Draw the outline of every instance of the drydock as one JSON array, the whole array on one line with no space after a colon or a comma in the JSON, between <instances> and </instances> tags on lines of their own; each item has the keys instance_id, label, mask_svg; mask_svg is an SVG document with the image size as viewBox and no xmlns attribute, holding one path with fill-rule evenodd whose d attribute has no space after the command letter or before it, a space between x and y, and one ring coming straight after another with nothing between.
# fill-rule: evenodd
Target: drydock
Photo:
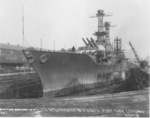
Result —
<instances>
[{"instance_id":1,"label":"drydock","mask_svg":"<svg viewBox=\"0 0 150 118\"><path fill-rule=\"evenodd\" d=\"M8 104L1 103L0 107L7 106L0 110L0 116L13 116L12 112L15 112L19 110L20 114L16 116L40 116L50 116L106 116L149 116L147 103L148 99L149 91L149 73L145 71L145 66L143 62L141 62L134 48L130 42L129 43L136 57L139 64L137 67L133 63L129 62L122 49L122 40L118 37L114 39L114 45L111 44L109 33L109 30L111 26L109 22L103 22L103 18L108 15L102 10L98 10L95 17L98 18L98 30L94 34L96 37L96 39L90 38L82 39L85 44L86 45L75 50L75 46L70 49L61 51L51 51L39 50L32 48L24 49L23 53L29 63L34 69L35 71L28 72L2 73L0 75L0 99L13 99L11 100L0 100L2 102L8 101ZM107 102L105 100L106 98L112 106L108 108ZM120 104L125 106L129 109L120 108ZM16 106L11 105L14 101ZM85 109L85 107L90 107L90 109ZM92 105L90 100L93 100ZM129 99L129 104L126 103ZM103 46L105 50L100 47ZM30 98L37 98L35 99L28 99ZM24 104L26 108L22 107ZM115 96L116 100L113 100ZM139 106L140 103L143 106ZM147 67L149 70L149 65ZM72 103L70 101L71 99Z\"/></svg>"},{"instance_id":2,"label":"drydock","mask_svg":"<svg viewBox=\"0 0 150 118\"><path fill-rule=\"evenodd\" d=\"M23 52L26 58L33 67L35 70L39 75L41 79L43 87L43 91L45 95L50 95L48 94L53 92L51 91L56 91L60 90L61 92L58 93L64 94L61 91L65 89L69 90L69 88L74 88L74 86L83 85L87 87L85 88L94 88L98 85L96 84L110 86L115 81L124 81L126 77L125 78L125 74L128 69L127 64L128 66L128 62L121 48L121 39L117 38L114 41L114 46L110 43L109 28L110 27L111 27L109 22L103 22L103 18L108 15L106 15L103 10L98 10L96 16L98 19L98 30L93 34L95 35L97 39L96 40L92 38L89 40L87 37L87 42L82 38L85 44L85 46L77 48L76 50L73 46L71 50L67 50L63 52L61 51L46 51L38 50L30 48L23 50ZM106 50L102 50L101 48L102 47ZM56 94L52 95L50 96L56 96L54 95ZM69 93L72 91L68 92Z\"/></svg>"},{"instance_id":3,"label":"drydock","mask_svg":"<svg viewBox=\"0 0 150 118\"><path fill-rule=\"evenodd\" d=\"M121 86L126 82L130 75L128 75L130 68L128 60L125 56L124 52L122 49L122 40L118 37L114 39L114 45L111 44L110 38L109 33L110 35L110 28L111 26L109 22L103 22L103 18L108 15L102 10L98 10L95 17L98 18L98 29L94 34L97 39L90 38L86 38L87 42L83 37L82 39L85 44L86 45L77 49L73 46L70 50L58 51L48 51L38 50L34 48L30 48L23 50L23 52L26 58L35 70L40 76L43 88L44 96L45 97L65 96L66 95L74 94L74 92L80 92L93 89L98 88L100 89L101 93L111 93L116 89ZM93 94L95 93L90 93Z\"/></svg>"},{"instance_id":4,"label":"drydock","mask_svg":"<svg viewBox=\"0 0 150 118\"><path fill-rule=\"evenodd\" d=\"M121 92L128 90L129 91L135 90L142 89L149 86L149 74L148 74L138 67L139 69L134 68L136 67L131 67L131 64L125 56L124 52L122 49L121 41L118 37L114 39L114 46L110 42L110 28L111 26L109 22L103 22L103 18L108 15L102 10L98 10L95 17L98 18L98 29L94 34L97 38L95 41L93 38L87 39L87 42L83 37L82 39L86 46L80 47L77 49L74 48L63 51L47 51L39 50L32 48L24 49L23 52L29 64L33 67L36 72L9 74L1 74L0 78L1 80L1 98L15 98L46 97L52 97L82 95L90 95L112 93L119 92L118 90ZM135 51L131 43L129 43L134 52L135 54ZM31 92L31 90L37 88L35 92ZM7 97L7 93L12 93L10 94ZM134 86L129 82L133 82ZM105 50L101 49L102 46ZM117 89L119 88L123 88L125 89ZM140 63L139 57L138 62Z\"/></svg>"}]
</instances>

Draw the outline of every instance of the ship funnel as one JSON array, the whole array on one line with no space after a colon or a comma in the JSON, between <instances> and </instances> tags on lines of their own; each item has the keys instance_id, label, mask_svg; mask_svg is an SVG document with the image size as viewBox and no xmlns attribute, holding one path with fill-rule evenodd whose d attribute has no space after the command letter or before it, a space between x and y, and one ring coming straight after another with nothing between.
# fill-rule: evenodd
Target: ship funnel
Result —
<instances>
[{"instance_id":1,"label":"ship funnel","mask_svg":"<svg viewBox=\"0 0 150 118\"><path fill-rule=\"evenodd\" d=\"M94 47L91 43L88 38L86 38L89 44L92 48Z\"/></svg>"}]
</instances>

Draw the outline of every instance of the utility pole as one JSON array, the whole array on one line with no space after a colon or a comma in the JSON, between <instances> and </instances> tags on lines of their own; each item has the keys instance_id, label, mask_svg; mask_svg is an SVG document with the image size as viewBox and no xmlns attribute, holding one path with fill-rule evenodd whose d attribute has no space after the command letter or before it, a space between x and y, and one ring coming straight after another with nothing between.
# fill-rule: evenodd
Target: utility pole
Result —
<instances>
[{"instance_id":1,"label":"utility pole","mask_svg":"<svg viewBox=\"0 0 150 118\"><path fill-rule=\"evenodd\" d=\"M42 37L41 39L41 43L40 44L41 46L40 46L42 50Z\"/></svg>"},{"instance_id":2,"label":"utility pole","mask_svg":"<svg viewBox=\"0 0 150 118\"><path fill-rule=\"evenodd\" d=\"M65 42L65 51L66 49L66 40Z\"/></svg>"},{"instance_id":3,"label":"utility pole","mask_svg":"<svg viewBox=\"0 0 150 118\"><path fill-rule=\"evenodd\" d=\"M22 37L23 49L24 47L24 6L22 4Z\"/></svg>"},{"instance_id":4,"label":"utility pole","mask_svg":"<svg viewBox=\"0 0 150 118\"><path fill-rule=\"evenodd\" d=\"M55 50L55 39L54 41L54 52Z\"/></svg>"}]
</instances>

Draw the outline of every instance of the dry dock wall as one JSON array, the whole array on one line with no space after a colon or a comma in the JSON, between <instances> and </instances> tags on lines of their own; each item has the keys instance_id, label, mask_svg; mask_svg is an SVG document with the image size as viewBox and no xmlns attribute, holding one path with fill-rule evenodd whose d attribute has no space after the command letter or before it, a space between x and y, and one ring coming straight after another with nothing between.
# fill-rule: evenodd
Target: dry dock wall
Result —
<instances>
[{"instance_id":1,"label":"dry dock wall","mask_svg":"<svg viewBox=\"0 0 150 118\"><path fill-rule=\"evenodd\" d=\"M37 73L12 73L10 74L1 74L0 77L0 98L2 99L6 99L23 98L38 98L43 96L43 91L41 82L40 78Z\"/></svg>"},{"instance_id":2,"label":"dry dock wall","mask_svg":"<svg viewBox=\"0 0 150 118\"><path fill-rule=\"evenodd\" d=\"M148 74L140 69L138 68L131 68L126 72L127 78L125 81L121 81L109 83L105 86L105 85L101 83L85 84L78 84L72 87L61 89L62 90L51 91L47 93L43 94L43 90L41 80L37 73L18 73L0 74L0 99L6 99L25 98L39 98L47 96L51 97L70 96L91 95L98 94L115 93L128 91L132 91L141 90L147 87L149 87L149 74Z\"/></svg>"}]
</instances>

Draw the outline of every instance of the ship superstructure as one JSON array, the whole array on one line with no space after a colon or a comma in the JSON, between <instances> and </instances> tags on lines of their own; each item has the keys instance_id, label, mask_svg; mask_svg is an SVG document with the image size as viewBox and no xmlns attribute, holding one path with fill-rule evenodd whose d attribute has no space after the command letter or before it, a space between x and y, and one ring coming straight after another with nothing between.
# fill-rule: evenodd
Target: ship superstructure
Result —
<instances>
[{"instance_id":1,"label":"ship superstructure","mask_svg":"<svg viewBox=\"0 0 150 118\"><path fill-rule=\"evenodd\" d=\"M86 46L84 47L78 47L80 48L76 51L82 52L86 52L88 54L94 54L97 63L101 63L105 62L112 63L116 63L122 60L123 59L125 59L125 57L124 53L121 48L121 38L120 40L117 36L114 40L114 45L111 44L110 39L110 27L114 27L110 25L110 22L103 22L103 18L106 16L112 16L110 15L106 15L103 10L98 10L96 16L92 16L92 18L95 17L99 18L98 19L98 30L93 34L95 35L97 39L95 41L91 36L90 40L89 38L86 38L86 41L83 37L82 39Z\"/></svg>"}]
</instances>

